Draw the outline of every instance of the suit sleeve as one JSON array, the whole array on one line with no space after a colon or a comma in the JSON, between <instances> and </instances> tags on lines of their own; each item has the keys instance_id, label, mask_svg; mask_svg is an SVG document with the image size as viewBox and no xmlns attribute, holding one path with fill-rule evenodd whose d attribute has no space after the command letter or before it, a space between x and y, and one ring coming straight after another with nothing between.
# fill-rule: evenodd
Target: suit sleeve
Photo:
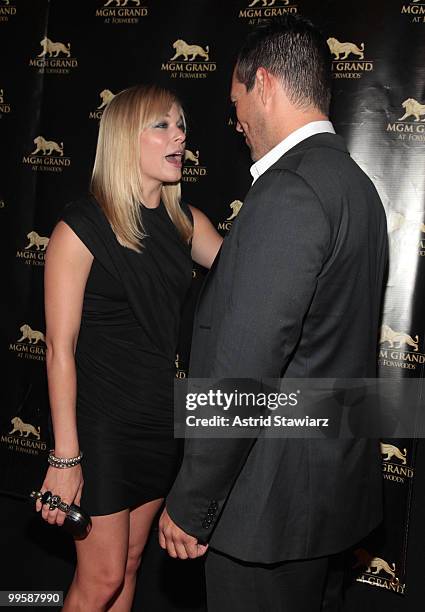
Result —
<instances>
[{"instance_id":1,"label":"suit sleeve","mask_svg":"<svg viewBox=\"0 0 425 612\"><path fill-rule=\"evenodd\" d=\"M233 267L233 283L226 301L225 314L217 331L217 347L212 359L211 378L279 378L283 375L301 334L303 322L316 288L318 278L330 250L330 223L316 194L298 174L288 171L272 170L255 184L245 204L247 208L238 220L237 236L238 246L235 261L219 261ZM167 508L170 515L181 528L202 541L207 541L236 479L244 464L256 440L246 439L191 439L186 441L184 459L179 473L167 500Z\"/></svg>"}]
</instances>

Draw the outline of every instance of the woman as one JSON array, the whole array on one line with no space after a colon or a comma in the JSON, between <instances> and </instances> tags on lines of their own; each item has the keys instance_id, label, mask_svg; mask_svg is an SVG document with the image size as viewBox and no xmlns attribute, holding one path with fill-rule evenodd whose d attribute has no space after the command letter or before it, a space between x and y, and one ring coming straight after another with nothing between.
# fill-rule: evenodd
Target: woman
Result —
<instances>
[{"instance_id":1,"label":"woman","mask_svg":"<svg viewBox=\"0 0 425 612\"><path fill-rule=\"evenodd\" d=\"M117 94L105 109L101 122L90 196L67 206L51 237L46 258L45 283L47 366L55 448L40 492L50 491L68 504L75 502L92 516L92 530L84 540L76 540L77 564L75 575L62 610L130 611L134 594L136 574L152 522L174 478L178 465L178 441L173 439L173 387L175 357L181 307L191 280L192 260L210 268L222 240L203 213L180 202L180 184L185 143L185 122L180 104L172 93L157 87L136 86ZM65 514L38 500L37 509L49 523L63 524Z\"/></svg>"}]
</instances>

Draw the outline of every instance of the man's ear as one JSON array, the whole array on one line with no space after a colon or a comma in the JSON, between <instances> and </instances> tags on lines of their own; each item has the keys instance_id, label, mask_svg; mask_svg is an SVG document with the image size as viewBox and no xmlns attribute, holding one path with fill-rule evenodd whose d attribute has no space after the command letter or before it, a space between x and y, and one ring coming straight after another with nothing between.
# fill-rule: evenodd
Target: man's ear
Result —
<instances>
[{"instance_id":1,"label":"man's ear","mask_svg":"<svg viewBox=\"0 0 425 612\"><path fill-rule=\"evenodd\" d=\"M263 67L259 67L256 72L256 86L258 94L260 98L264 105L266 105L272 94L274 89L274 80L269 72Z\"/></svg>"}]
</instances>

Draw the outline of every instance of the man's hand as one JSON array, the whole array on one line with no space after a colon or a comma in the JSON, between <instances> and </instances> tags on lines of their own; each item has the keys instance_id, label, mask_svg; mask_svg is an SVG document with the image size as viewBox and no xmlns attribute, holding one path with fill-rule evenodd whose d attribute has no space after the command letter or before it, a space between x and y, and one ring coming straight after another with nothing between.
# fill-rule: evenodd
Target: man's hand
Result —
<instances>
[{"instance_id":1,"label":"man's hand","mask_svg":"<svg viewBox=\"0 0 425 612\"><path fill-rule=\"evenodd\" d=\"M170 556L174 558L185 559L189 558L193 559L204 555L208 548L208 545L199 545L197 539L189 535L177 526L170 517L166 509L164 509L159 522L159 542L161 547L167 550Z\"/></svg>"}]
</instances>

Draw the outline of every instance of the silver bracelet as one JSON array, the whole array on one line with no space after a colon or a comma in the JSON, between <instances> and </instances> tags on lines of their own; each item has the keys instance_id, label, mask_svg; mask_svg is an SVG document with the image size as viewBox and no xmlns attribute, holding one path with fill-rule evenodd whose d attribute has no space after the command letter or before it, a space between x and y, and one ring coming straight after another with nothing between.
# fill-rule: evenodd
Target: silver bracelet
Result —
<instances>
[{"instance_id":1,"label":"silver bracelet","mask_svg":"<svg viewBox=\"0 0 425 612\"><path fill-rule=\"evenodd\" d=\"M78 456L70 458L63 458L55 456L55 452L54 449L50 449L48 457L48 462L50 466L61 469L66 468L70 468L80 464L84 453L80 451Z\"/></svg>"}]
</instances>

